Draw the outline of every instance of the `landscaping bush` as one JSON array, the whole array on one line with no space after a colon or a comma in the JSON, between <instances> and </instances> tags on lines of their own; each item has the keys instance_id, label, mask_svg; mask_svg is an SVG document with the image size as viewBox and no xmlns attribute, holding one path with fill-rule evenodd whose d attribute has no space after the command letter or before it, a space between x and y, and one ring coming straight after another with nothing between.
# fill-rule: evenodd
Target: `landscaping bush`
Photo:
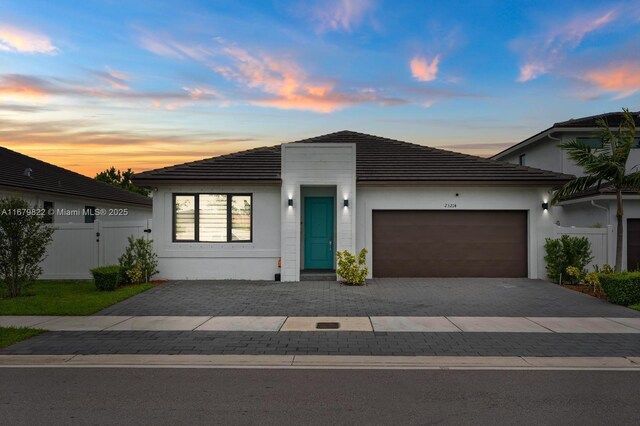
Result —
<instances>
[{"instance_id":1,"label":"landscaping bush","mask_svg":"<svg viewBox=\"0 0 640 426\"><path fill-rule=\"evenodd\" d=\"M600 274L599 279L608 301L626 306L640 303L640 272L626 272L624 273Z\"/></svg>"},{"instance_id":2,"label":"landscaping bush","mask_svg":"<svg viewBox=\"0 0 640 426\"><path fill-rule=\"evenodd\" d=\"M47 247L51 243L54 228L45 225L43 216L39 215L37 209L30 206L24 199L15 197L0 198L0 297L4 292L9 297L17 297L24 293L31 283L42 274L41 262L45 259Z\"/></svg>"},{"instance_id":3,"label":"landscaping bush","mask_svg":"<svg viewBox=\"0 0 640 426\"><path fill-rule=\"evenodd\" d=\"M546 238L544 247L546 254L544 258L546 265L546 270L548 278L554 282L562 282L563 278L567 277L566 271L568 267L572 267L577 268L580 277L584 275L587 266L592 260L591 247L590 243L586 237L571 237L565 234L558 239ZM577 282L575 277L569 277L569 282L573 283Z\"/></svg>"},{"instance_id":4,"label":"landscaping bush","mask_svg":"<svg viewBox=\"0 0 640 426\"><path fill-rule=\"evenodd\" d=\"M123 254L119 259L119 263L125 277L126 282L130 282L136 284L149 281L153 275L157 274L157 256L153 251L153 240L148 241L143 237L135 239L132 235L128 239L129 243Z\"/></svg>"},{"instance_id":5,"label":"landscaping bush","mask_svg":"<svg viewBox=\"0 0 640 426\"><path fill-rule=\"evenodd\" d=\"M591 288L592 291L595 292L601 290L600 273L596 271L592 272L590 272L585 275L583 279L585 285L586 285Z\"/></svg>"},{"instance_id":6,"label":"landscaping bush","mask_svg":"<svg viewBox=\"0 0 640 426\"><path fill-rule=\"evenodd\" d=\"M107 266L99 267L91 270L92 275L93 275L96 288L100 291L114 291L119 284L122 284L121 280L121 267L117 265L109 265Z\"/></svg>"},{"instance_id":7,"label":"landscaping bush","mask_svg":"<svg viewBox=\"0 0 640 426\"><path fill-rule=\"evenodd\" d=\"M367 251L366 249L362 249L357 257L350 253L349 251L345 250L343 252L337 251L337 260L338 266L337 273L344 281L348 285L364 285L366 281L366 277L368 273L368 269L366 266L366 257Z\"/></svg>"}]
</instances>

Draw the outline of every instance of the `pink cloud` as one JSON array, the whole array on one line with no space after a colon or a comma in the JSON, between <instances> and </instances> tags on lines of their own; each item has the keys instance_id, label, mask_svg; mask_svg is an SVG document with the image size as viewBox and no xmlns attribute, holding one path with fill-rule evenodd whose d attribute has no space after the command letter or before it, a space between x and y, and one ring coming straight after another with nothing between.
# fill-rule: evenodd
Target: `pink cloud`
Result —
<instances>
[{"instance_id":1,"label":"pink cloud","mask_svg":"<svg viewBox=\"0 0 640 426\"><path fill-rule=\"evenodd\" d=\"M617 99L626 97L640 91L640 63L633 63L630 62L617 64L607 67L587 71L582 75L582 79L594 85L600 90L608 92L618 92Z\"/></svg>"},{"instance_id":2,"label":"pink cloud","mask_svg":"<svg viewBox=\"0 0 640 426\"><path fill-rule=\"evenodd\" d=\"M528 63L520 67L520 74L516 81L521 82L525 82L536 78L546 73L547 69L544 64L538 63Z\"/></svg>"},{"instance_id":3,"label":"pink cloud","mask_svg":"<svg viewBox=\"0 0 640 426\"><path fill-rule=\"evenodd\" d=\"M328 113L356 104L377 102L383 105L395 105L404 101L382 96L374 90L354 92L349 92L338 90L334 82L322 79L310 78L298 64L291 60L277 58L261 53L251 53L246 50L235 45L229 45L222 40L217 40L222 46L222 53L231 61L229 64L212 66L213 70L229 80L233 80L250 89L260 90L267 98L252 99L250 102L255 105L274 108L303 110L324 113Z\"/></svg>"},{"instance_id":4,"label":"pink cloud","mask_svg":"<svg viewBox=\"0 0 640 426\"><path fill-rule=\"evenodd\" d=\"M209 88L201 86L197 87L183 87L181 91L153 91L149 92L124 90L113 90L115 87L105 87L93 84L87 84L83 81L68 81L62 82L54 80L47 80L34 76L18 74L0 74L0 101L7 100L22 102L47 101L49 97L86 98L98 99L116 104L147 104L151 103L157 107L172 109L194 105L210 104L222 98L217 92Z\"/></svg>"},{"instance_id":5,"label":"pink cloud","mask_svg":"<svg viewBox=\"0 0 640 426\"><path fill-rule=\"evenodd\" d=\"M166 35L161 33L154 33L144 30L140 30L138 41L141 47L157 55L172 58L190 58L198 61L202 61L213 53L208 49L198 45L181 43Z\"/></svg>"},{"instance_id":6,"label":"pink cloud","mask_svg":"<svg viewBox=\"0 0 640 426\"><path fill-rule=\"evenodd\" d=\"M329 113L350 106L365 103L378 103L384 106L398 105L407 101L387 96L377 91L340 90L332 79L310 77L300 65L291 58L275 56L261 52L250 51L218 37L213 39L213 44L204 46L194 43L182 43L167 37L145 32L142 45L147 49L161 56L195 60L227 79L236 83L247 91L242 94L243 100L254 105L282 109L296 109L324 113Z\"/></svg>"},{"instance_id":7,"label":"pink cloud","mask_svg":"<svg viewBox=\"0 0 640 426\"><path fill-rule=\"evenodd\" d=\"M567 54L579 46L587 35L603 28L611 24L619 17L616 8L608 11L577 16L571 19L567 19L560 24L551 25L548 29L532 36L519 39L512 42L512 48L519 52L525 52L517 82L526 82L537 78L553 70L564 62Z\"/></svg>"},{"instance_id":8,"label":"pink cloud","mask_svg":"<svg viewBox=\"0 0 640 426\"><path fill-rule=\"evenodd\" d=\"M52 93L46 82L40 79L16 74L10 74L8 75L0 75L0 100L14 100L21 101L25 100L30 101L40 101L45 100L46 96Z\"/></svg>"},{"instance_id":9,"label":"pink cloud","mask_svg":"<svg viewBox=\"0 0 640 426\"><path fill-rule=\"evenodd\" d=\"M128 83L130 80L130 76L127 74L121 71L114 70L106 66L106 71L94 71L94 74L103 82L115 89L122 90L130 90Z\"/></svg>"},{"instance_id":10,"label":"pink cloud","mask_svg":"<svg viewBox=\"0 0 640 426\"><path fill-rule=\"evenodd\" d=\"M316 22L317 29L320 33L328 30L341 31L339 30L350 32L356 26L360 25L366 16L374 9L375 3L371 0L330 0L320 2L311 12L311 19Z\"/></svg>"},{"instance_id":11,"label":"pink cloud","mask_svg":"<svg viewBox=\"0 0 640 426\"><path fill-rule=\"evenodd\" d=\"M419 81L432 81L436 79L438 71L440 59L440 55L437 55L430 61L421 56L414 56L410 62L410 66L412 74L415 79Z\"/></svg>"},{"instance_id":12,"label":"pink cloud","mask_svg":"<svg viewBox=\"0 0 640 426\"><path fill-rule=\"evenodd\" d=\"M0 51L4 51L24 53L33 53L56 54L58 50L47 36L39 33L9 25L0 24Z\"/></svg>"}]
</instances>

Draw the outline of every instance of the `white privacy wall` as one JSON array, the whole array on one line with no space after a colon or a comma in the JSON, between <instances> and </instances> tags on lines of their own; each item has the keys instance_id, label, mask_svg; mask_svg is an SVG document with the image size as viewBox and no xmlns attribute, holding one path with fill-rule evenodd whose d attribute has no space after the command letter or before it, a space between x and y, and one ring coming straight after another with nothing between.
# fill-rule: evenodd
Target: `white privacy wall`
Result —
<instances>
[{"instance_id":1,"label":"white privacy wall","mask_svg":"<svg viewBox=\"0 0 640 426\"><path fill-rule=\"evenodd\" d=\"M545 238L554 236L553 228L555 220L549 211L543 211L541 204L549 199L549 188L513 187L503 188L495 187L378 187L359 186L357 208L357 250L365 248L369 251L367 258L370 275L372 277L372 210L528 210L528 278L545 278L544 251L543 247ZM445 209L445 203L457 206L452 209Z\"/></svg>"},{"instance_id":2,"label":"white privacy wall","mask_svg":"<svg viewBox=\"0 0 640 426\"><path fill-rule=\"evenodd\" d=\"M278 271L277 262L280 255L280 189L278 185L233 185L202 184L204 185L181 185L161 186L154 195L154 229L153 234L154 248L158 256L159 268L159 279L237 279L272 280ZM252 216L253 241L249 243L198 243L172 242L173 193L245 193L253 195Z\"/></svg>"},{"instance_id":3,"label":"white privacy wall","mask_svg":"<svg viewBox=\"0 0 640 426\"><path fill-rule=\"evenodd\" d=\"M338 143L334 144L326 143L297 143L282 145L282 153L281 172L282 182L280 208L281 215L282 281L299 281L301 265L301 231L300 227L301 217L301 186L336 186L336 251L355 251L356 231L355 221L356 207L356 144ZM349 199L349 207L343 207L343 199ZM289 207L287 203L289 198L293 199L293 206Z\"/></svg>"},{"instance_id":4,"label":"white privacy wall","mask_svg":"<svg viewBox=\"0 0 640 426\"><path fill-rule=\"evenodd\" d=\"M139 221L129 221L105 222L97 220L93 223L61 223L49 225L55 229L52 242L47 248L47 256L41 264L43 271L40 279L88 279L93 278L89 270L99 266L118 264L118 259L124 252L128 244L128 236L149 238L151 233L144 231L152 229L151 219Z\"/></svg>"},{"instance_id":5,"label":"white privacy wall","mask_svg":"<svg viewBox=\"0 0 640 426\"><path fill-rule=\"evenodd\" d=\"M617 209L615 195L603 195L589 199L565 202L561 205L554 207L554 215L558 216L561 226L566 227L582 227L586 228L590 227L605 228L610 225L612 230L610 238L610 248L609 263L613 266L615 263L615 251L617 224L617 219L616 215ZM627 270L627 235L627 219L640 219L640 196L636 195L624 194L623 199L624 203L623 232L622 268ZM600 208L593 206L591 199L595 202Z\"/></svg>"}]
</instances>

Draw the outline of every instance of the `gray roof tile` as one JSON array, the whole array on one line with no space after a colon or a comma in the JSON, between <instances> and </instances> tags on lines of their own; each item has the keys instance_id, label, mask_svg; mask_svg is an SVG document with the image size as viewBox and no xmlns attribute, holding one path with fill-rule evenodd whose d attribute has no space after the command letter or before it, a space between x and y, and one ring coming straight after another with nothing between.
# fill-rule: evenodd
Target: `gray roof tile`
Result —
<instances>
[{"instance_id":1,"label":"gray roof tile","mask_svg":"<svg viewBox=\"0 0 640 426\"><path fill-rule=\"evenodd\" d=\"M570 180L572 176L497 161L371 135L348 131L332 133L291 143L354 143L356 147L356 178L359 183L404 182L426 183L431 182L455 182L520 183L533 184L537 183L560 184ZM133 179L138 183L150 185L155 182L192 180L197 181L280 181L280 146L254 149L136 174Z\"/></svg>"},{"instance_id":2,"label":"gray roof tile","mask_svg":"<svg viewBox=\"0 0 640 426\"><path fill-rule=\"evenodd\" d=\"M149 207L153 204L151 198L122 189L109 184L98 181L71 171L2 147L0 147L0 186L9 189L47 192L54 194L94 199ZM25 176L25 169L32 169L30 176Z\"/></svg>"}]
</instances>

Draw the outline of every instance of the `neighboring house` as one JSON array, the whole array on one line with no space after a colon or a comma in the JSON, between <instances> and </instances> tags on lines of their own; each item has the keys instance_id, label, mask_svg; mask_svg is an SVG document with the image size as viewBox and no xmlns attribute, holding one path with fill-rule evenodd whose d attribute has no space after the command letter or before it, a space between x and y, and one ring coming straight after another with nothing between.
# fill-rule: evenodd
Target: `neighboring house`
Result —
<instances>
[{"instance_id":1,"label":"neighboring house","mask_svg":"<svg viewBox=\"0 0 640 426\"><path fill-rule=\"evenodd\" d=\"M45 213L45 218L56 230L53 235L53 240L47 249L47 256L41 265L44 279L82 279L91 278L90 269L103 265L117 263L127 244L129 236L150 238L152 209L152 199L76 173L2 147L0 147L0 196L18 196L27 200L29 204Z\"/></svg>"},{"instance_id":2,"label":"neighboring house","mask_svg":"<svg viewBox=\"0 0 640 426\"><path fill-rule=\"evenodd\" d=\"M31 205L53 214L45 216L50 223L92 223L97 219L108 222L145 220L151 218L152 199L147 197L116 187L5 148L0 146L0 196L17 195L27 200Z\"/></svg>"},{"instance_id":3,"label":"neighboring house","mask_svg":"<svg viewBox=\"0 0 640 426\"><path fill-rule=\"evenodd\" d=\"M132 181L154 190L153 222L155 250L159 258L160 279L272 279L279 272L283 281L298 281L310 272L335 270L335 250L358 251L366 247L370 277L544 277L543 239L552 235L555 220L543 207L554 188L570 180L570 176L353 132L343 131L283 145L255 149L136 174Z\"/></svg>"},{"instance_id":4,"label":"neighboring house","mask_svg":"<svg viewBox=\"0 0 640 426\"><path fill-rule=\"evenodd\" d=\"M576 139L597 148L602 143L598 137L597 119L603 118L612 129L617 129L622 119L622 113L616 112L575 119L556 123L549 128L495 155L492 159L539 168L556 172L580 176L584 174L581 168L568 158L566 150L560 149L557 144ZM567 199L551 209L552 214L562 226L591 227L600 227L611 226L615 236L616 222L616 197L612 187L603 184L600 188L595 188ZM623 269L640 269L640 194L636 191L627 191L623 194L625 227L623 249ZM628 170L636 169L640 163L640 137L637 137L629 157ZM640 127L640 113L634 112L636 126Z\"/></svg>"}]
</instances>

